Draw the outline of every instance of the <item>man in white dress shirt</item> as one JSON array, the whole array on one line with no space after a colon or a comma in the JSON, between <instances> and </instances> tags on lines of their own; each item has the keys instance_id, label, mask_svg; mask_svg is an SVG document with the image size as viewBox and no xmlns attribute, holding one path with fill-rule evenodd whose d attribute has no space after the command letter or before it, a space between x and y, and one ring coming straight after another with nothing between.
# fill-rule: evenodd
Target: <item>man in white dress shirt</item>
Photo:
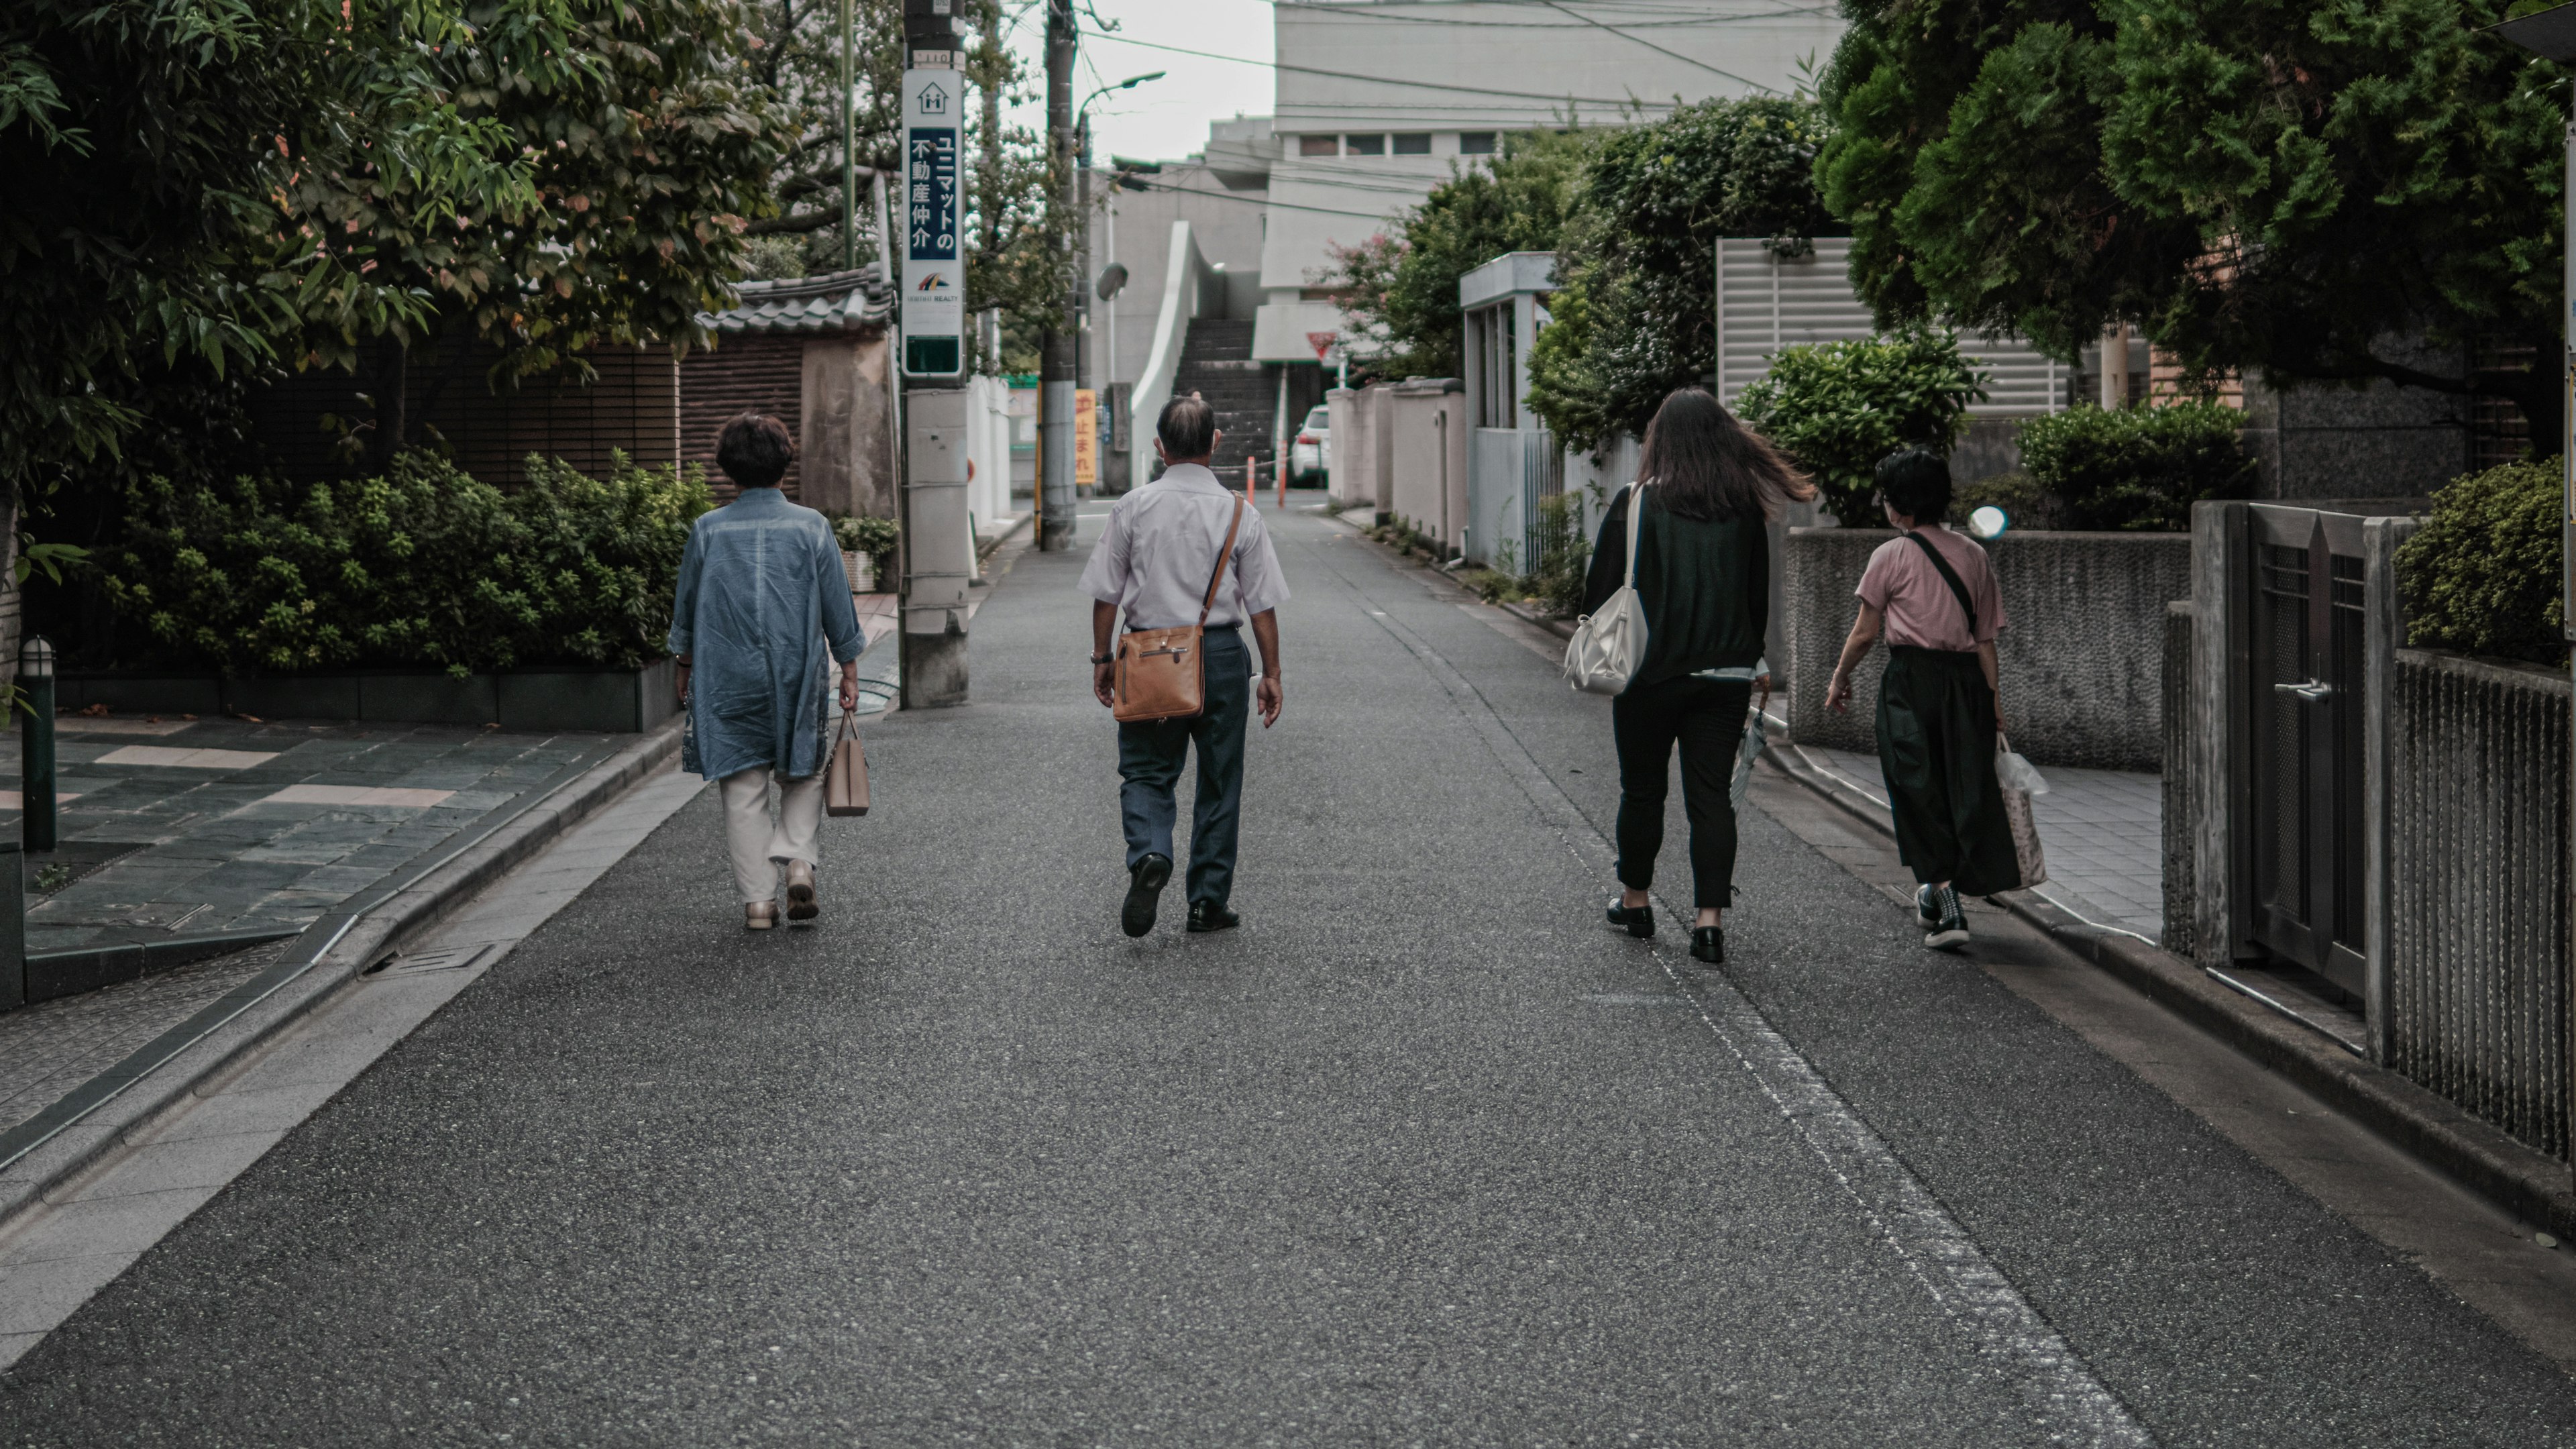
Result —
<instances>
[{"instance_id":1,"label":"man in white dress shirt","mask_svg":"<svg viewBox=\"0 0 2576 1449\"><path fill-rule=\"evenodd\" d=\"M1119 725L1122 817L1131 879L1121 924L1129 937L1143 937L1155 924L1160 892L1171 876L1176 782L1193 743L1197 753L1197 777L1187 889L1189 932L1222 931L1240 923L1229 905L1237 848L1244 744L1249 713L1257 706L1266 729L1278 719L1285 699L1276 610L1290 596L1256 507L1246 507L1207 617L1204 648L1205 709L1193 718ZM1104 706L1113 705L1114 636L1121 611L1128 630L1188 627L1196 622L1238 501L1207 466L1220 437L1212 407L1194 394L1167 403L1157 423L1155 445L1166 472L1118 501L1081 581L1092 598L1095 694ZM1255 690L1240 627L1248 620L1259 648L1262 674Z\"/></svg>"}]
</instances>

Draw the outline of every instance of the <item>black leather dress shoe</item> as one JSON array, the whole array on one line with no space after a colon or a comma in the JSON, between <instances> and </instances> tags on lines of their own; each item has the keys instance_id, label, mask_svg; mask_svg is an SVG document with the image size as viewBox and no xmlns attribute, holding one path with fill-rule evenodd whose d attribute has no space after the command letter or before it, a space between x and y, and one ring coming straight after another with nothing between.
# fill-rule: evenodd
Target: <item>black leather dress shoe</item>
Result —
<instances>
[{"instance_id":1,"label":"black leather dress shoe","mask_svg":"<svg viewBox=\"0 0 2576 1449\"><path fill-rule=\"evenodd\" d=\"M1139 938L1149 933L1157 921L1159 894L1170 878L1174 864L1169 857L1150 853L1131 869L1131 887L1125 898L1121 921L1123 931L1128 937Z\"/></svg>"},{"instance_id":2,"label":"black leather dress shoe","mask_svg":"<svg viewBox=\"0 0 2576 1449\"><path fill-rule=\"evenodd\" d=\"M1240 924L1240 917L1225 906L1213 902L1197 901L1190 904L1186 930L1191 933L1213 932L1234 928Z\"/></svg>"},{"instance_id":3,"label":"black leather dress shoe","mask_svg":"<svg viewBox=\"0 0 2576 1449\"><path fill-rule=\"evenodd\" d=\"M1725 959L1722 927L1695 927L1692 932L1690 954L1693 959L1710 964L1722 964Z\"/></svg>"},{"instance_id":4,"label":"black leather dress shoe","mask_svg":"<svg viewBox=\"0 0 2576 1449\"><path fill-rule=\"evenodd\" d=\"M1624 927L1629 935L1640 939L1651 938L1655 930L1651 905L1633 908L1624 906L1616 896L1609 903L1606 914L1610 924Z\"/></svg>"}]
</instances>

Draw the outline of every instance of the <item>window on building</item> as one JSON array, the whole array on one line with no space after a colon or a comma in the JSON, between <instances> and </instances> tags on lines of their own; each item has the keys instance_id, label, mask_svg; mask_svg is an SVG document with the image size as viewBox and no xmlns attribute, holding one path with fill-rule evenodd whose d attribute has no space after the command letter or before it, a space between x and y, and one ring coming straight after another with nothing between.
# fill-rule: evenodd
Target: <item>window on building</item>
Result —
<instances>
[{"instance_id":1,"label":"window on building","mask_svg":"<svg viewBox=\"0 0 2576 1449\"><path fill-rule=\"evenodd\" d=\"M1386 149L1386 136L1381 135L1351 135L1346 137L1345 154L1370 156L1383 155Z\"/></svg>"},{"instance_id":2,"label":"window on building","mask_svg":"<svg viewBox=\"0 0 2576 1449\"><path fill-rule=\"evenodd\" d=\"M1486 155L1495 153L1497 133L1489 131L1461 132L1460 137L1460 153L1466 155Z\"/></svg>"},{"instance_id":3,"label":"window on building","mask_svg":"<svg viewBox=\"0 0 2576 1449\"><path fill-rule=\"evenodd\" d=\"M1299 136L1299 155L1304 156L1331 156L1339 154L1338 137L1333 135L1309 135Z\"/></svg>"},{"instance_id":4,"label":"window on building","mask_svg":"<svg viewBox=\"0 0 2576 1449\"><path fill-rule=\"evenodd\" d=\"M1397 134L1392 137L1392 152L1396 155L1409 155L1426 156L1431 154L1431 137L1429 133L1412 133L1408 134Z\"/></svg>"}]
</instances>

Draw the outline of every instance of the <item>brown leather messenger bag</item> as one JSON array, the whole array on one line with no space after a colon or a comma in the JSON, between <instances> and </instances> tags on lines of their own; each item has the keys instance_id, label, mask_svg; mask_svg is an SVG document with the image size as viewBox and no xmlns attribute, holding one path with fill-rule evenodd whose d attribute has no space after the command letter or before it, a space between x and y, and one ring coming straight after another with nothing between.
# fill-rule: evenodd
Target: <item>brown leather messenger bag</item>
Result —
<instances>
[{"instance_id":1,"label":"brown leather messenger bag","mask_svg":"<svg viewBox=\"0 0 2576 1449\"><path fill-rule=\"evenodd\" d=\"M1184 719L1198 716L1205 707L1203 632L1238 532L1244 504L1236 497L1225 540L1218 553L1197 623L1187 627L1129 631L1117 641L1113 679L1113 718L1120 723Z\"/></svg>"}]
</instances>

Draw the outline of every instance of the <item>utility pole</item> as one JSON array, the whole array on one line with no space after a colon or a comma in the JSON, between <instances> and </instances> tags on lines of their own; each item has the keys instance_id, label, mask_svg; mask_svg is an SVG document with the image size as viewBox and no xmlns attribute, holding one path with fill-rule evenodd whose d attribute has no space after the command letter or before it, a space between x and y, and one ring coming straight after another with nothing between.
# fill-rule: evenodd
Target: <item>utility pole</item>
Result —
<instances>
[{"instance_id":1,"label":"utility pole","mask_svg":"<svg viewBox=\"0 0 2576 1449\"><path fill-rule=\"evenodd\" d=\"M1063 551L1072 547L1075 525L1073 486L1073 419L1081 280L1077 275L1065 295L1061 313L1043 335L1041 363L1039 525L1037 536L1040 551ZM1049 231L1063 250L1053 259L1061 270L1072 270L1073 227L1081 223L1074 196L1075 147L1072 87L1078 37L1072 0L1047 0L1046 79L1050 177L1055 186L1049 202L1057 214Z\"/></svg>"},{"instance_id":2,"label":"utility pole","mask_svg":"<svg viewBox=\"0 0 2576 1449\"><path fill-rule=\"evenodd\" d=\"M964 84L951 0L904 0L903 169L898 231L903 261L900 313L904 465L902 491L901 693L905 709L961 705L968 700L967 590L976 562L966 498L966 370L962 222Z\"/></svg>"},{"instance_id":3,"label":"utility pole","mask_svg":"<svg viewBox=\"0 0 2576 1449\"><path fill-rule=\"evenodd\" d=\"M1003 61L1000 0L979 0L978 27L983 49L982 64L985 70L981 92L982 132L980 201L981 251L989 266L1000 254L1000 208L1003 179L1003 137L998 77Z\"/></svg>"},{"instance_id":4,"label":"utility pole","mask_svg":"<svg viewBox=\"0 0 2576 1449\"><path fill-rule=\"evenodd\" d=\"M839 110L842 175L841 193L842 271L856 269L856 232L855 95L855 0L840 0L839 12L840 46ZM879 243L881 249L889 243L881 237Z\"/></svg>"}]
</instances>

